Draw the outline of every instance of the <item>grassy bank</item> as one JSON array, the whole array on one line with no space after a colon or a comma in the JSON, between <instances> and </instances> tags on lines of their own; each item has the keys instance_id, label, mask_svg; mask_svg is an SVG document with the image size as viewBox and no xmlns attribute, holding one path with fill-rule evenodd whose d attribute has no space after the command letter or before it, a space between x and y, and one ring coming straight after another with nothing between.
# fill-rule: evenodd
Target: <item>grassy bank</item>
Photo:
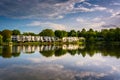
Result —
<instances>
[{"instance_id":1,"label":"grassy bank","mask_svg":"<svg viewBox=\"0 0 120 80\"><path fill-rule=\"evenodd\" d=\"M57 45L70 44L85 44L82 42L16 42L6 43L4 42L0 45Z\"/></svg>"},{"instance_id":2,"label":"grassy bank","mask_svg":"<svg viewBox=\"0 0 120 80\"><path fill-rule=\"evenodd\" d=\"M83 44L87 44L91 45L89 44L100 45L120 45L120 42L110 41L112 42L99 41L94 42L90 43L92 42L16 42L6 43L4 42L1 44L0 45L60 45L67 44L65 45L72 44L80 44L78 45Z\"/></svg>"},{"instance_id":3,"label":"grassy bank","mask_svg":"<svg viewBox=\"0 0 120 80\"><path fill-rule=\"evenodd\" d=\"M91 44L98 45L120 45L120 42L118 41L108 41L110 42L102 41L97 41L95 42L91 42L93 43L87 42L85 43L89 45Z\"/></svg>"}]
</instances>

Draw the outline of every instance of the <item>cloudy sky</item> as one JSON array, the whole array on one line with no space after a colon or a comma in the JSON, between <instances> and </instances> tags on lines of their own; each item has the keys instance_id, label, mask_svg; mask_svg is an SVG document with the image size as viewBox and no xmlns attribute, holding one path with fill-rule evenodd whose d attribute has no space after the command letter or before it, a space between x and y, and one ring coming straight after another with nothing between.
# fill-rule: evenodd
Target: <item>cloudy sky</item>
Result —
<instances>
[{"instance_id":1,"label":"cloudy sky","mask_svg":"<svg viewBox=\"0 0 120 80\"><path fill-rule=\"evenodd\" d=\"M42 30L48 28L55 30L66 30L68 31L72 29L79 30L80 30L83 28L87 29L92 28L96 30L100 30L104 28L111 28L120 27L120 0L0 0L0 30L7 29L11 29L11 30L15 29L19 29L22 32L29 32L27 31L38 33Z\"/></svg>"}]
</instances>

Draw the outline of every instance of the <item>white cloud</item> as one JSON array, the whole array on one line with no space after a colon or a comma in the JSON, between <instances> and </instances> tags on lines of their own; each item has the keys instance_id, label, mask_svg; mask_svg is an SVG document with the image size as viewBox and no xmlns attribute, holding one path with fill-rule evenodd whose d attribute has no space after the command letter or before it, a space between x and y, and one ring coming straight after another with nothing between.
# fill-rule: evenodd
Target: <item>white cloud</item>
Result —
<instances>
[{"instance_id":1,"label":"white cloud","mask_svg":"<svg viewBox=\"0 0 120 80\"><path fill-rule=\"evenodd\" d=\"M102 20L100 17L97 17L92 20L94 22L98 22Z\"/></svg>"},{"instance_id":2,"label":"white cloud","mask_svg":"<svg viewBox=\"0 0 120 80\"><path fill-rule=\"evenodd\" d=\"M87 22L85 20L81 18L77 18L76 21L82 23Z\"/></svg>"},{"instance_id":3,"label":"white cloud","mask_svg":"<svg viewBox=\"0 0 120 80\"><path fill-rule=\"evenodd\" d=\"M56 18L58 19L63 19L65 17L61 15Z\"/></svg>"},{"instance_id":4,"label":"white cloud","mask_svg":"<svg viewBox=\"0 0 120 80\"><path fill-rule=\"evenodd\" d=\"M92 11L97 11L95 10L102 11L103 11L107 9L108 8L104 7L99 6L94 8L93 7Z\"/></svg>"},{"instance_id":5,"label":"white cloud","mask_svg":"<svg viewBox=\"0 0 120 80\"><path fill-rule=\"evenodd\" d=\"M87 2L85 2L83 3L89 6L92 6L92 4Z\"/></svg>"},{"instance_id":6,"label":"white cloud","mask_svg":"<svg viewBox=\"0 0 120 80\"><path fill-rule=\"evenodd\" d=\"M116 12L113 12L111 18L115 17L119 18L118 17L120 18L120 11Z\"/></svg>"},{"instance_id":7,"label":"white cloud","mask_svg":"<svg viewBox=\"0 0 120 80\"><path fill-rule=\"evenodd\" d=\"M60 19L64 17L60 15L70 14L69 13L85 12L99 11L103 11L107 9L106 8L98 5L96 6L93 4L89 3L84 0L67 0L63 1L55 0L46 1L48 0L43 1L35 0L31 0L27 1L27 0L25 1L19 0L12 2L8 0L4 1L2 1L0 5L1 6L5 8L6 9L1 9L0 12L1 12L0 15L8 16L18 18L16 17L25 18L41 18L39 17L51 18ZM92 6L92 8L88 8L82 5L80 5L80 6L76 8L74 5L77 3L82 3L82 2L87 5L90 6ZM7 3L12 4L12 6L6 5L5 4Z\"/></svg>"},{"instance_id":8,"label":"white cloud","mask_svg":"<svg viewBox=\"0 0 120 80\"><path fill-rule=\"evenodd\" d=\"M111 5L120 6L120 3L115 3L117 2L110 4Z\"/></svg>"},{"instance_id":9,"label":"white cloud","mask_svg":"<svg viewBox=\"0 0 120 80\"><path fill-rule=\"evenodd\" d=\"M43 27L47 27L51 28L55 30L66 30L66 26L62 24L60 24L49 22L45 22L35 21L29 24L27 24L27 26L31 26L35 27L33 26Z\"/></svg>"},{"instance_id":10,"label":"white cloud","mask_svg":"<svg viewBox=\"0 0 120 80\"><path fill-rule=\"evenodd\" d=\"M90 19L86 20L88 19L78 18L76 19L77 23L78 24L82 26L83 26L83 28L89 29L90 28L98 30L101 29L101 26L106 24L105 21L101 21L103 20L99 17L97 17L95 18L91 20L92 19L88 20Z\"/></svg>"}]
</instances>

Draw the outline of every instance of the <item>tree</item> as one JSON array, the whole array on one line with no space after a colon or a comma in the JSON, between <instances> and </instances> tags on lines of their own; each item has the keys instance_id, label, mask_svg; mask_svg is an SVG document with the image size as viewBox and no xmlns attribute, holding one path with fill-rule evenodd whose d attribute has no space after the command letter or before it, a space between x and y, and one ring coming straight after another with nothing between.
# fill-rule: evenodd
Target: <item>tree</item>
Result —
<instances>
[{"instance_id":1,"label":"tree","mask_svg":"<svg viewBox=\"0 0 120 80\"><path fill-rule=\"evenodd\" d=\"M81 37L86 37L86 29L84 27L81 32Z\"/></svg>"},{"instance_id":2,"label":"tree","mask_svg":"<svg viewBox=\"0 0 120 80\"><path fill-rule=\"evenodd\" d=\"M78 37L82 37L81 34L81 32L79 31L77 31L77 35Z\"/></svg>"},{"instance_id":3,"label":"tree","mask_svg":"<svg viewBox=\"0 0 120 80\"><path fill-rule=\"evenodd\" d=\"M0 44L2 44L2 39L3 39L2 35L0 35Z\"/></svg>"},{"instance_id":4,"label":"tree","mask_svg":"<svg viewBox=\"0 0 120 80\"><path fill-rule=\"evenodd\" d=\"M27 35L28 37L28 35L35 36L36 34L32 32L24 32L23 35Z\"/></svg>"},{"instance_id":5,"label":"tree","mask_svg":"<svg viewBox=\"0 0 120 80\"><path fill-rule=\"evenodd\" d=\"M68 36L76 37L77 36L77 32L74 30L70 30L72 31L68 32Z\"/></svg>"},{"instance_id":6,"label":"tree","mask_svg":"<svg viewBox=\"0 0 120 80\"><path fill-rule=\"evenodd\" d=\"M60 30L56 30L54 33L56 37L62 38L63 36L62 37L62 32Z\"/></svg>"},{"instance_id":7,"label":"tree","mask_svg":"<svg viewBox=\"0 0 120 80\"><path fill-rule=\"evenodd\" d=\"M54 33L52 29L46 29L44 30L38 34L41 36L54 36Z\"/></svg>"},{"instance_id":8,"label":"tree","mask_svg":"<svg viewBox=\"0 0 120 80\"><path fill-rule=\"evenodd\" d=\"M20 31L15 29L15 30L12 31L12 35L20 35L21 34Z\"/></svg>"},{"instance_id":9,"label":"tree","mask_svg":"<svg viewBox=\"0 0 120 80\"><path fill-rule=\"evenodd\" d=\"M67 37L67 32L63 30L57 30L53 33L55 33L55 36L60 38Z\"/></svg>"},{"instance_id":10,"label":"tree","mask_svg":"<svg viewBox=\"0 0 120 80\"><path fill-rule=\"evenodd\" d=\"M10 42L11 40L12 31L5 29L7 30L3 30L1 34L2 34L3 38L3 41L6 42Z\"/></svg>"},{"instance_id":11,"label":"tree","mask_svg":"<svg viewBox=\"0 0 120 80\"><path fill-rule=\"evenodd\" d=\"M114 36L116 41L120 41L120 28L116 28L115 31L115 36Z\"/></svg>"},{"instance_id":12,"label":"tree","mask_svg":"<svg viewBox=\"0 0 120 80\"><path fill-rule=\"evenodd\" d=\"M66 31L62 30L62 35L63 37L67 37L68 35L68 33Z\"/></svg>"}]
</instances>

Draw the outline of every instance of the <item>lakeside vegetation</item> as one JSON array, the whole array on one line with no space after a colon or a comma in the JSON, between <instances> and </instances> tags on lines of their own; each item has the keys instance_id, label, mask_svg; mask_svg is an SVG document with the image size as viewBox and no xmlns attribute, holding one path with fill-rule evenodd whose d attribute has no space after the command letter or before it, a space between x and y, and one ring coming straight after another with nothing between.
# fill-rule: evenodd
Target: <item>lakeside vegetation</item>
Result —
<instances>
[{"instance_id":1,"label":"lakeside vegetation","mask_svg":"<svg viewBox=\"0 0 120 80\"><path fill-rule=\"evenodd\" d=\"M114 29L104 29L100 31L95 31L92 29L87 30L85 29L80 30L82 31L78 30L79 31L72 30L68 31L62 30L57 30L53 31L52 29L47 29L43 30L38 34L36 34L32 32L26 32L22 33L18 30L9 30L7 29L0 31L0 44L9 44L7 43L11 42L11 36L14 35L29 35L33 36L37 35L42 36L47 36L54 37L52 36L60 38L67 37L84 37L86 39L86 43L95 43L97 42L99 44L104 42L111 43L109 42L118 44L120 41L120 28L116 28ZM29 42L27 43L20 43L23 44L54 44L52 43L44 43L32 42L34 43ZM56 42L55 42L57 44L61 44ZM17 44L19 43L15 43L13 44ZM62 42L61 43L62 45Z\"/></svg>"}]
</instances>

